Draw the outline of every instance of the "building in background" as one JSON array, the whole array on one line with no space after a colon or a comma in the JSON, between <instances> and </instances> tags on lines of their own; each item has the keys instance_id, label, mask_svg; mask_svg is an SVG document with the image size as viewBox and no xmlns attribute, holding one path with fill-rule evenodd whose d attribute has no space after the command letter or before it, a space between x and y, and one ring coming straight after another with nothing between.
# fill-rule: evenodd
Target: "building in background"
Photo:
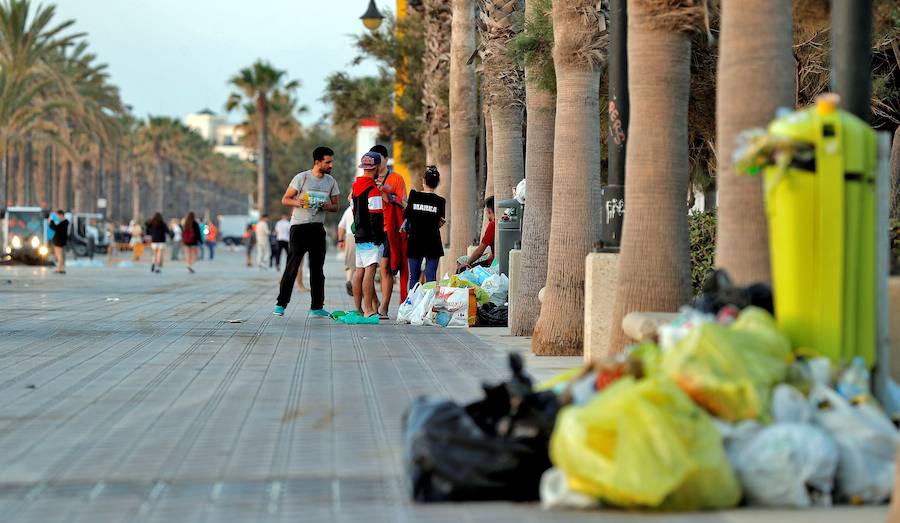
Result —
<instances>
[{"instance_id":1,"label":"building in background","mask_svg":"<svg viewBox=\"0 0 900 523\"><path fill-rule=\"evenodd\" d=\"M356 160L358 160L376 144L379 135L380 125L376 120L364 119L359 122L356 135ZM357 169L357 177L363 174L361 169Z\"/></svg>"},{"instance_id":2,"label":"building in background","mask_svg":"<svg viewBox=\"0 0 900 523\"><path fill-rule=\"evenodd\" d=\"M226 118L217 115L208 108L200 112L188 114L185 118L186 125L200 134L204 139L213 144L215 151L229 157L235 157L247 161L253 161L255 150L242 146L240 142L243 135L238 126L228 122Z\"/></svg>"}]
</instances>

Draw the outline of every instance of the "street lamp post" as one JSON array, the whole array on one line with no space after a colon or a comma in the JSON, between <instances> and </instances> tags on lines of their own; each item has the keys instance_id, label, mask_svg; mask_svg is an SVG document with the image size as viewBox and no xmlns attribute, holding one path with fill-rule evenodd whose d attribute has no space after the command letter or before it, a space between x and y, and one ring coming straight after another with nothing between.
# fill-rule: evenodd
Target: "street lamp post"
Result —
<instances>
[{"instance_id":1,"label":"street lamp post","mask_svg":"<svg viewBox=\"0 0 900 523\"><path fill-rule=\"evenodd\" d=\"M407 83L405 67L399 67L395 72L395 87L393 113L399 119L405 118L405 114L399 103L400 99L404 92ZM404 144L396 138L393 141L393 171L402 176L408 189L410 185L410 178L408 168L402 163L401 158ZM378 10L374 0L370 0L366 12L360 17L365 27L371 31L376 31L381 25L384 17ZM408 0L396 0L396 15L398 23L397 36L402 36L398 25L407 15Z\"/></svg>"}]
</instances>

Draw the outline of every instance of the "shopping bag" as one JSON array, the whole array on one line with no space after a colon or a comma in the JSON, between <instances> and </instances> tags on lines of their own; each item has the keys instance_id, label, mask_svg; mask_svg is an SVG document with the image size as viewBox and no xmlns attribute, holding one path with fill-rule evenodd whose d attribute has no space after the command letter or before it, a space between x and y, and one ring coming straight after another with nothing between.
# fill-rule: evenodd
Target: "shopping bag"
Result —
<instances>
[{"instance_id":1,"label":"shopping bag","mask_svg":"<svg viewBox=\"0 0 900 523\"><path fill-rule=\"evenodd\" d=\"M434 302L432 308L432 320L434 324L444 327L468 328L469 324L469 300L470 290L466 287L452 287L438 286L436 289Z\"/></svg>"},{"instance_id":2,"label":"shopping bag","mask_svg":"<svg viewBox=\"0 0 900 523\"><path fill-rule=\"evenodd\" d=\"M421 295L409 315L409 320L412 325L420 325L430 324L431 315L435 294L435 288L422 288Z\"/></svg>"},{"instance_id":3,"label":"shopping bag","mask_svg":"<svg viewBox=\"0 0 900 523\"><path fill-rule=\"evenodd\" d=\"M790 342L777 328L771 315L762 309L751 307L744 310L732 326L727 327L714 323L700 324L662 356L661 369L679 385L691 398L714 416L729 421L768 417L768 400L772 387L785 379L791 354Z\"/></svg>"},{"instance_id":4,"label":"shopping bag","mask_svg":"<svg viewBox=\"0 0 900 523\"><path fill-rule=\"evenodd\" d=\"M563 471L573 490L598 498L604 503L627 508L657 508L669 510L717 509L736 506L742 496L740 486L726 457L720 435L709 417L673 382L665 376L652 377L637 381L628 375L613 383L582 406L568 406L561 410L551 439L550 454L553 465Z\"/></svg>"},{"instance_id":5,"label":"shopping bag","mask_svg":"<svg viewBox=\"0 0 900 523\"><path fill-rule=\"evenodd\" d=\"M425 291L422 287L421 283L417 283L409 292L406 299L398 306L397 323L412 323L412 315L418 302L424 297Z\"/></svg>"}]
</instances>

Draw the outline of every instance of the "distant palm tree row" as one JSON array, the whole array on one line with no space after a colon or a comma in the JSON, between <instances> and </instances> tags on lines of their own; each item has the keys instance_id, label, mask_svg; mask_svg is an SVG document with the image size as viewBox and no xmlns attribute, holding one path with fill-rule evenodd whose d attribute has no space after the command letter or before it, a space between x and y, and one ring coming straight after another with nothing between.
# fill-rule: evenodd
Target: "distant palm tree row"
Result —
<instances>
[{"instance_id":1,"label":"distant palm tree row","mask_svg":"<svg viewBox=\"0 0 900 523\"><path fill-rule=\"evenodd\" d=\"M90 50L85 34L74 31L74 20L59 21L54 6L35 5L29 0L4 0L0 2L0 195L0 206L33 205L85 212L103 211L112 220L123 221L145 217L159 210L170 217L191 210L210 214L246 212L248 195L252 192L252 175L249 164L214 153L212 144L173 118L153 116L138 120L122 102L118 88L111 83L106 68Z\"/></svg>"}]
</instances>

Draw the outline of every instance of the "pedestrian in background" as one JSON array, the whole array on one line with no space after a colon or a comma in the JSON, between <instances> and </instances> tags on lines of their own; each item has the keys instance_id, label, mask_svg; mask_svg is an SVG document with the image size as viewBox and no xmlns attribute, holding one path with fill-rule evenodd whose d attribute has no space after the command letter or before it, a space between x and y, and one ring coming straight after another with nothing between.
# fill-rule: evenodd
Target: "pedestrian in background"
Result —
<instances>
[{"instance_id":1,"label":"pedestrian in background","mask_svg":"<svg viewBox=\"0 0 900 523\"><path fill-rule=\"evenodd\" d=\"M187 268L190 273L194 273L193 264L196 259L198 254L198 250L202 243L202 234L201 229L195 218L195 214L191 211L186 216L183 223L182 242L186 249L186 256Z\"/></svg>"},{"instance_id":2,"label":"pedestrian in background","mask_svg":"<svg viewBox=\"0 0 900 523\"><path fill-rule=\"evenodd\" d=\"M173 236L172 232L166 224L160 212L156 212L151 219L145 226L146 232L151 238L151 249L152 255L151 268L151 272L160 273L163 265L163 258L166 241L169 237Z\"/></svg>"},{"instance_id":3,"label":"pedestrian in background","mask_svg":"<svg viewBox=\"0 0 900 523\"><path fill-rule=\"evenodd\" d=\"M276 243L273 252L272 260L274 263L276 270L280 270L281 256L283 252L287 257L287 250L289 246L290 230L290 223L289 218L286 214L282 214L281 218L276 223L274 227L274 231Z\"/></svg>"},{"instance_id":4,"label":"pedestrian in background","mask_svg":"<svg viewBox=\"0 0 900 523\"><path fill-rule=\"evenodd\" d=\"M425 282L436 281L439 261L444 254L440 233L440 229L445 223L445 215L446 203L445 199L434 192L440 184L440 174L436 166L427 166L424 176L424 192L414 191L410 192L405 214L406 227L408 231L408 254L409 276L408 286L410 290L419 281L422 270L423 260L425 264Z\"/></svg>"},{"instance_id":5,"label":"pedestrian in background","mask_svg":"<svg viewBox=\"0 0 900 523\"><path fill-rule=\"evenodd\" d=\"M139 262L143 252L143 231L138 219L132 221L130 229L131 236L129 242L132 249L134 262Z\"/></svg>"},{"instance_id":6,"label":"pedestrian in background","mask_svg":"<svg viewBox=\"0 0 900 523\"><path fill-rule=\"evenodd\" d=\"M268 215L264 214L261 217L255 228L257 248L257 265L259 269L267 269L271 253L270 235L271 233L268 220Z\"/></svg>"},{"instance_id":7,"label":"pedestrian in background","mask_svg":"<svg viewBox=\"0 0 900 523\"><path fill-rule=\"evenodd\" d=\"M218 230L213 220L209 220L207 227L207 232L205 242L208 249L209 255L209 260L212 261L214 260L215 250L217 239L217 234Z\"/></svg>"},{"instance_id":8,"label":"pedestrian in background","mask_svg":"<svg viewBox=\"0 0 900 523\"><path fill-rule=\"evenodd\" d=\"M251 223L247 225L247 226L243 235L243 240L246 250L246 267L253 267L253 253L256 243L255 224Z\"/></svg>"},{"instance_id":9,"label":"pedestrian in background","mask_svg":"<svg viewBox=\"0 0 900 523\"><path fill-rule=\"evenodd\" d=\"M355 265L356 249L355 240L353 232L353 210L352 206L348 206L342 216L337 228L338 246L344 255L344 264L346 280L345 286L348 295L353 296L352 286L352 282L356 267Z\"/></svg>"},{"instance_id":10,"label":"pedestrian in background","mask_svg":"<svg viewBox=\"0 0 900 523\"><path fill-rule=\"evenodd\" d=\"M171 245L171 261L177 261L180 257L182 242L182 228L177 219L172 219L169 225L172 232Z\"/></svg>"},{"instance_id":11,"label":"pedestrian in background","mask_svg":"<svg viewBox=\"0 0 900 523\"><path fill-rule=\"evenodd\" d=\"M69 227L69 222L66 218L63 210L56 210L56 220L49 223L49 226L53 233L52 243L57 264L56 272L60 274L66 274L65 267L65 249L68 243Z\"/></svg>"}]
</instances>

